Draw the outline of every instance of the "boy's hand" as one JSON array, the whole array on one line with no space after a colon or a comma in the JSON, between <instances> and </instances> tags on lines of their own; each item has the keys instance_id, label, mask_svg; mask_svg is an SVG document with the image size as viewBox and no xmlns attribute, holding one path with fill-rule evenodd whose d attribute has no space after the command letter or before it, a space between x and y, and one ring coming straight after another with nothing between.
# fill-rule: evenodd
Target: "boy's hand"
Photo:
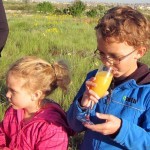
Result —
<instances>
[{"instance_id":1,"label":"boy's hand","mask_svg":"<svg viewBox=\"0 0 150 150\"><path fill-rule=\"evenodd\" d=\"M88 124L85 123L84 126L89 129L93 131L99 132L104 135L109 135L113 134L117 132L121 126L121 120L118 118L112 115L107 114L103 114L97 113L96 114L99 119L103 119L107 121L105 123L97 124L92 125Z\"/></svg>"},{"instance_id":2,"label":"boy's hand","mask_svg":"<svg viewBox=\"0 0 150 150\"><path fill-rule=\"evenodd\" d=\"M91 79L87 80L85 84L86 84L86 90L83 95L81 102L81 106L84 107L89 107L90 104L89 101L92 101L94 106L95 103L98 103L98 101L100 98L94 91L89 88L92 87L96 87L97 86L96 83L92 82L97 78L93 77ZM106 96L108 93L108 92L104 95Z\"/></svg>"}]
</instances>

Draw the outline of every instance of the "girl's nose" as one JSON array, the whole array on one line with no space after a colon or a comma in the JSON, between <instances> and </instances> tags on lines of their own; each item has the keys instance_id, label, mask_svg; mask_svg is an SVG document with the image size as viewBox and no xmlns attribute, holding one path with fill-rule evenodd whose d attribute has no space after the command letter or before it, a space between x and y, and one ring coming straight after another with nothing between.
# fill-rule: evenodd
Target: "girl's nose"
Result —
<instances>
[{"instance_id":1,"label":"girl's nose","mask_svg":"<svg viewBox=\"0 0 150 150\"><path fill-rule=\"evenodd\" d=\"M8 91L7 90L6 96L9 100L11 96L11 93Z\"/></svg>"}]
</instances>

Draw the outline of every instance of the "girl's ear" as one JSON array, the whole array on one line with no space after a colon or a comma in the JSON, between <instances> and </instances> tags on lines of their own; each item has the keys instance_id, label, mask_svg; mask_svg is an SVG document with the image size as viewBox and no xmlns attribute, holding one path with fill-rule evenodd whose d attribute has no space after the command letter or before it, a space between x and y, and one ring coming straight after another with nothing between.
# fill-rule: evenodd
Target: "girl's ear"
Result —
<instances>
[{"instance_id":1,"label":"girl's ear","mask_svg":"<svg viewBox=\"0 0 150 150\"><path fill-rule=\"evenodd\" d=\"M32 101L34 101L39 100L43 93L41 92L43 91L38 90L36 91L32 94Z\"/></svg>"},{"instance_id":2,"label":"girl's ear","mask_svg":"<svg viewBox=\"0 0 150 150\"><path fill-rule=\"evenodd\" d=\"M135 59L139 59L144 56L147 50L146 47L143 46L137 49L137 56L136 54Z\"/></svg>"}]
</instances>

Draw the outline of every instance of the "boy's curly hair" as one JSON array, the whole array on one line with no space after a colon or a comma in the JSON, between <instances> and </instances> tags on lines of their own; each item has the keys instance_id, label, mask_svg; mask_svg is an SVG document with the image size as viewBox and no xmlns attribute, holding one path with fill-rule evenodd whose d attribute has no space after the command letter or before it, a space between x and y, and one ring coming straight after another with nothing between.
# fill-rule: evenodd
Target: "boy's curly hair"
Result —
<instances>
[{"instance_id":1,"label":"boy's curly hair","mask_svg":"<svg viewBox=\"0 0 150 150\"><path fill-rule=\"evenodd\" d=\"M146 17L143 14L136 10L128 6L118 6L108 10L108 11L99 21L95 29L98 37L102 37L103 39L104 40L108 42L125 42L123 41L127 42L128 45L133 46L136 48L142 46L146 46L148 49L149 47L150 33L150 24Z\"/></svg>"}]
</instances>

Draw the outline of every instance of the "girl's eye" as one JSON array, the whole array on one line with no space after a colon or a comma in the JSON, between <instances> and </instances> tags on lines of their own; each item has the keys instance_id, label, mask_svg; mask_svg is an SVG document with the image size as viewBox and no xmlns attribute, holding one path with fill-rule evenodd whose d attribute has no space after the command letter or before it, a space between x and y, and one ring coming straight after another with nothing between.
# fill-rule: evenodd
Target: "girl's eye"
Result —
<instances>
[{"instance_id":1,"label":"girl's eye","mask_svg":"<svg viewBox=\"0 0 150 150\"><path fill-rule=\"evenodd\" d=\"M99 52L100 56L104 56L106 55L102 52Z\"/></svg>"},{"instance_id":2,"label":"girl's eye","mask_svg":"<svg viewBox=\"0 0 150 150\"><path fill-rule=\"evenodd\" d=\"M7 89L7 92L11 92L13 94L16 92L12 89Z\"/></svg>"}]
</instances>

